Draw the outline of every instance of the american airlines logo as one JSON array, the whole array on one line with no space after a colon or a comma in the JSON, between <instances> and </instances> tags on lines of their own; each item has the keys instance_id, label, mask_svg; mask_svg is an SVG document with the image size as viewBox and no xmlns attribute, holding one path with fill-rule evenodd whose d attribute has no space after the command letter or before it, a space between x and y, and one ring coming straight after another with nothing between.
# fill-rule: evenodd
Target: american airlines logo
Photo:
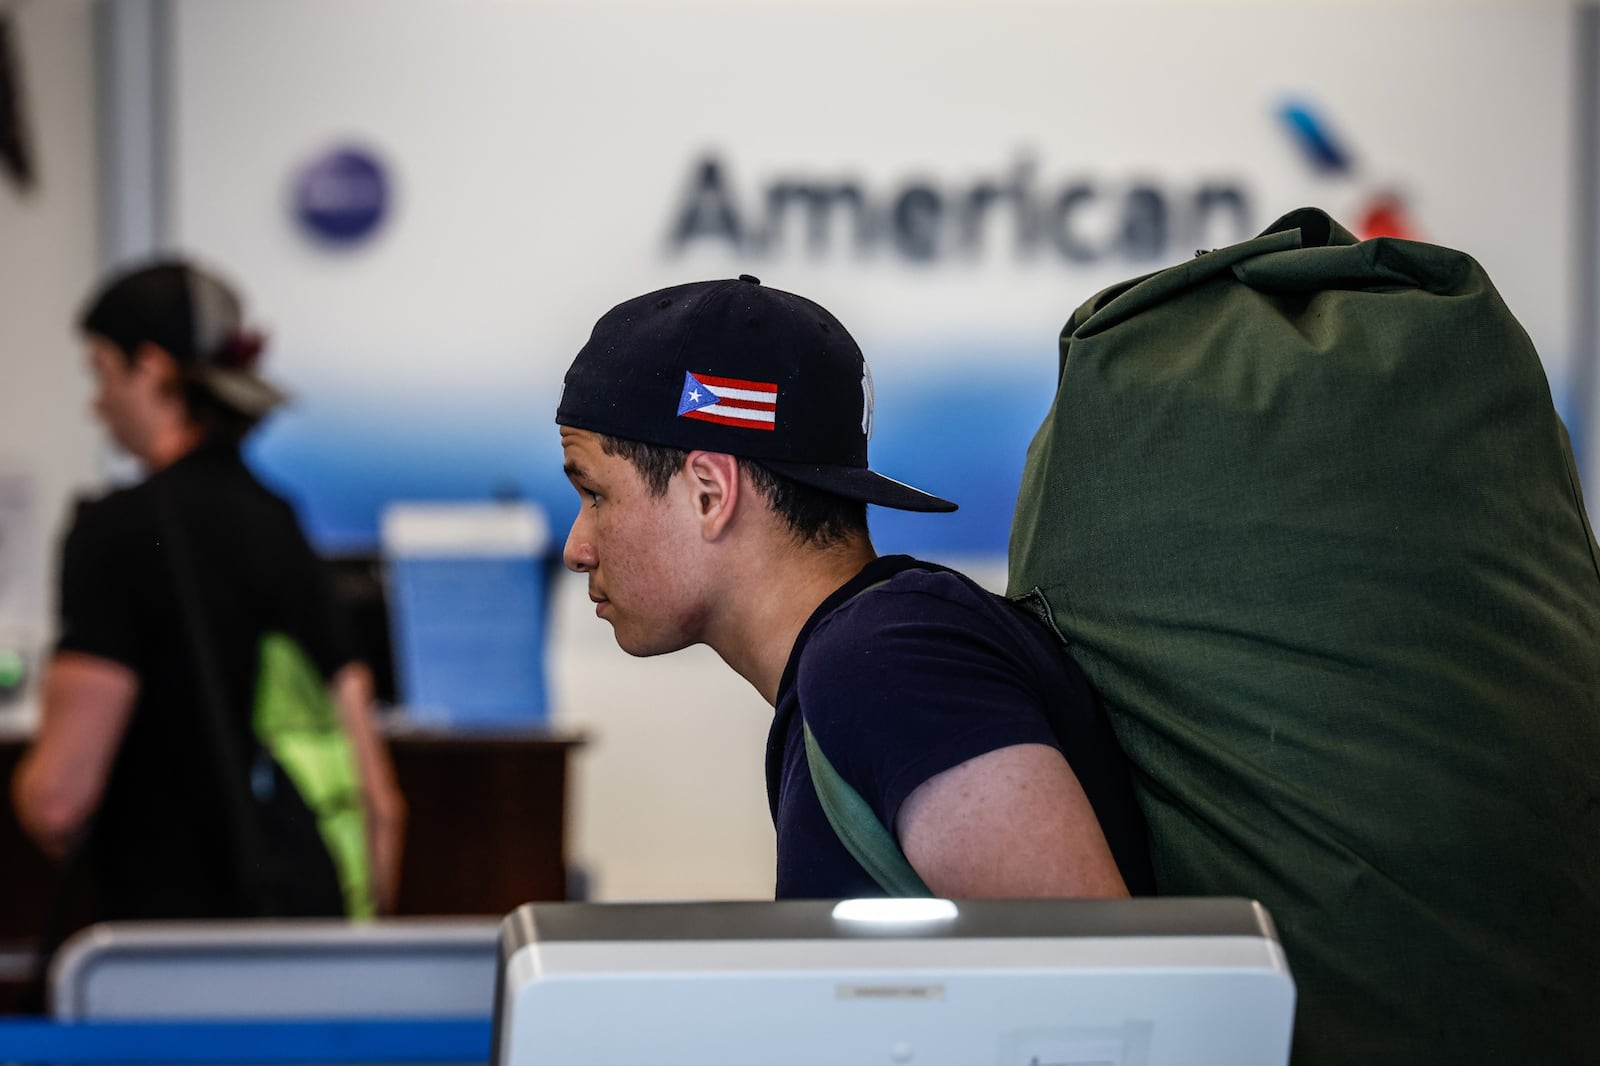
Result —
<instances>
[{"instance_id":1,"label":"american airlines logo","mask_svg":"<svg viewBox=\"0 0 1600 1066\"><path fill-rule=\"evenodd\" d=\"M1288 100L1278 109L1278 117L1310 169L1319 174L1345 180L1355 189L1358 197L1357 207L1349 216L1349 223L1358 238L1390 237L1420 239L1406 199L1388 183L1363 170L1327 118L1311 104L1303 100Z\"/></svg>"},{"instance_id":2,"label":"american airlines logo","mask_svg":"<svg viewBox=\"0 0 1600 1066\"><path fill-rule=\"evenodd\" d=\"M1032 152L1024 151L989 172L959 179L929 175L878 183L848 172L832 175L794 170L753 177L741 173L721 152L709 151L692 161L669 224L665 248L674 255L713 246L745 258L804 256L820 259L849 256L865 261L928 265L996 257L1069 266L1121 261L1156 262L1183 258L1197 248L1224 245L1253 236L1256 222L1248 184L1234 176L1220 175L1175 182L1136 176L1119 177L1089 174L1048 177Z\"/></svg>"}]
</instances>

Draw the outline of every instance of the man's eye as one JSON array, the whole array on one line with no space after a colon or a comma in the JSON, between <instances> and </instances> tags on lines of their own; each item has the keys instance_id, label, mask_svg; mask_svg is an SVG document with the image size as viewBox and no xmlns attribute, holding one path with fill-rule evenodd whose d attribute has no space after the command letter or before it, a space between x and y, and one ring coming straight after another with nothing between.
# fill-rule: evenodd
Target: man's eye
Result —
<instances>
[{"instance_id":1,"label":"man's eye","mask_svg":"<svg viewBox=\"0 0 1600 1066\"><path fill-rule=\"evenodd\" d=\"M598 493L590 490L581 490L585 496L587 496L590 502L591 506L597 506L600 501L600 497Z\"/></svg>"}]
</instances>

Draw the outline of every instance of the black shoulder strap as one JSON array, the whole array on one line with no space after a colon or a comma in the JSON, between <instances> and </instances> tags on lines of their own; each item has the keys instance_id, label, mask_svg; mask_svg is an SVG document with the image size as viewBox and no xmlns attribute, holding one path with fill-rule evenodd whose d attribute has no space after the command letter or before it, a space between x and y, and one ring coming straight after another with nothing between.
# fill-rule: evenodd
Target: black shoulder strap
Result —
<instances>
[{"instance_id":1,"label":"black shoulder strap","mask_svg":"<svg viewBox=\"0 0 1600 1066\"><path fill-rule=\"evenodd\" d=\"M254 913L264 916L272 914L276 907L265 895L256 871L261 870L266 848L252 792L252 771L243 764L230 731L227 694L216 652L204 623L204 612L186 535L169 488L157 475L150 483L162 531L165 551L179 604L180 621L188 643L197 683L202 725L220 777L220 793L229 825L229 844L237 888Z\"/></svg>"}]
</instances>

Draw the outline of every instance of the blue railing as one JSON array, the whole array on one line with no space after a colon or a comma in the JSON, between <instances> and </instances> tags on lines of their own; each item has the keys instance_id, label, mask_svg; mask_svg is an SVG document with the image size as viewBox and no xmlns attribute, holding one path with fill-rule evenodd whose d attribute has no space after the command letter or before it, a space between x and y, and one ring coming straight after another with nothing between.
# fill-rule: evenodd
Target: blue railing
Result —
<instances>
[{"instance_id":1,"label":"blue railing","mask_svg":"<svg viewBox=\"0 0 1600 1066\"><path fill-rule=\"evenodd\" d=\"M490 1050L489 1020L429 1019L361 1020L138 1022L62 1022L22 1018L0 1020L0 1064L219 1064L264 1064L487 1063Z\"/></svg>"}]
</instances>

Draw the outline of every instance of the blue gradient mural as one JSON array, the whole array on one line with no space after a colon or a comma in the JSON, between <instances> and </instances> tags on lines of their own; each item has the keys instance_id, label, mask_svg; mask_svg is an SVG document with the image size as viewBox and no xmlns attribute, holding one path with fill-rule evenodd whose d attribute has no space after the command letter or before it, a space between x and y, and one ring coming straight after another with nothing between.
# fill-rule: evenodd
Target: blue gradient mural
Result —
<instances>
[{"instance_id":1,"label":"blue gradient mural","mask_svg":"<svg viewBox=\"0 0 1600 1066\"><path fill-rule=\"evenodd\" d=\"M328 553L371 552L377 547L380 511L391 500L461 501L513 497L532 499L548 509L558 544L575 513L578 500L562 474L559 440L553 417L557 396L551 391L514 406L490 397L469 409L447 410L411 397L362 401L360 415L333 398L307 397L266 425L252 443L249 459L264 479L296 503L317 548ZM872 507L870 523L878 549L938 555L1004 555L1027 445L1049 409L1057 368L1052 345L1025 355L1012 348L940 354L916 360L888 357L874 361L877 402L871 463L885 474L955 500L961 509L951 515L922 515Z\"/></svg>"}]
</instances>

